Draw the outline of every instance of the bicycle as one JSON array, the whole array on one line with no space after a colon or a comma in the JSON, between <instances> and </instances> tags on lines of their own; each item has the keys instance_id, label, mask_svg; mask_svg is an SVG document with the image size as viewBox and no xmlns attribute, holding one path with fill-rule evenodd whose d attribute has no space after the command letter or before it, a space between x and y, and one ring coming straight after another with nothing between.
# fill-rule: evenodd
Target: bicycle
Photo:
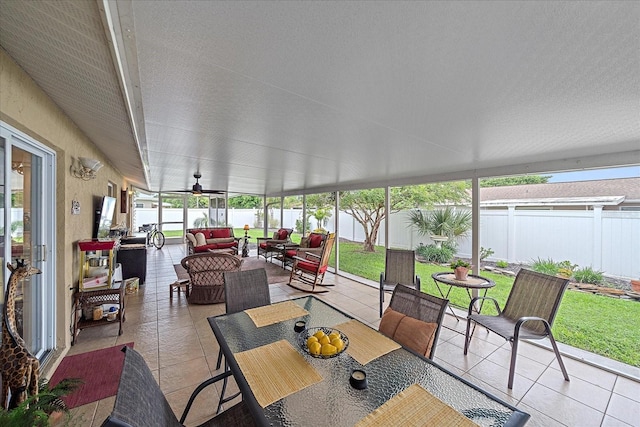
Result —
<instances>
[{"instance_id":1,"label":"bicycle","mask_svg":"<svg viewBox=\"0 0 640 427\"><path fill-rule=\"evenodd\" d=\"M147 239L147 246L154 246L158 249L162 249L165 243L165 236L162 231L158 230L157 223L152 223L150 224L143 224L139 229L140 232L146 232L147 234L146 241Z\"/></svg>"}]
</instances>

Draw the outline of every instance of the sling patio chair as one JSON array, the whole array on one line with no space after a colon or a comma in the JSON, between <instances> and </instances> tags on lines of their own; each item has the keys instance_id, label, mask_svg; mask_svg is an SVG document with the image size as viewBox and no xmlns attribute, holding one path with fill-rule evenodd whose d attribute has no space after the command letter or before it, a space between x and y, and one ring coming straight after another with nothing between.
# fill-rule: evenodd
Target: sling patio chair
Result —
<instances>
[{"instance_id":1,"label":"sling patio chair","mask_svg":"<svg viewBox=\"0 0 640 427\"><path fill-rule=\"evenodd\" d=\"M102 424L102 427L178 427L183 426L189 412L198 394L206 388L231 375L230 370L205 381L198 386L191 395L179 421L142 356L132 348L124 346L122 351L126 354L113 409L111 413ZM232 426L252 426L256 425L244 401L241 401L203 423L199 426L215 427Z\"/></svg>"},{"instance_id":2,"label":"sling patio chair","mask_svg":"<svg viewBox=\"0 0 640 427\"><path fill-rule=\"evenodd\" d=\"M293 231L291 228L281 228L275 232L271 238L265 237L257 237L257 254L258 258L262 255L266 261L273 259L274 254L282 255L283 245L291 243L290 237Z\"/></svg>"},{"instance_id":3,"label":"sling patio chair","mask_svg":"<svg viewBox=\"0 0 640 427\"><path fill-rule=\"evenodd\" d=\"M206 252L193 254L182 259L181 263L189 275L190 283L190 289L187 299L190 304L212 304L225 302L223 273L227 271L239 271L244 260L237 256L225 253Z\"/></svg>"},{"instance_id":4,"label":"sling patio chair","mask_svg":"<svg viewBox=\"0 0 640 427\"><path fill-rule=\"evenodd\" d=\"M389 306L385 311L380 322L379 331L400 344L430 359L434 356L443 318L449 301L422 292L407 286L399 284L394 288Z\"/></svg>"},{"instance_id":5,"label":"sling patio chair","mask_svg":"<svg viewBox=\"0 0 640 427\"><path fill-rule=\"evenodd\" d=\"M330 233L327 237L322 251L320 255L310 252L305 252L303 257L294 256L290 277L288 285L296 289L304 292L317 293L329 292L326 289L316 290L316 286L324 287L329 286L335 286L332 284L323 284L324 275L328 267L331 252L335 239L335 233ZM298 285L292 283L294 278L302 284ZM304 284L312 286L310 288L304 287Z\"/></svg>"},{"instance_id":6,"label":"sling patio chair","mask_svg":"<svg viewBox=\"0 0 640 427\"><path fill-rule=\"evenodd\" d=\"M225 302L226 314L230 314L239 312L253 308L264 306L271 304L268 280L265 268L256 269L224 273ZM228 397L224 397L228 378L224 378L217 411L220 411L221 405L233 399L239 395L238 393ZM222 362L223 351L220 348L217 361L216 369L220 369ZM225 371L228 371L228 367L225 362Z\"/></svg>"},{"instance_id":7,"label":"sling patio chair","mask_svg":"<svg viewBox=\"0 0 640 427\"><path fill-rule=\"evenodd\" d=\"M380 273L379 294L380 299L379 308L379 314L381 318L383 314L383 307L385 292L392 292L397 284L402 284L420 291L420 277L415 274L415 251L411 250L391 249L386 249L385 266L385 271Z\"/></svg>"},{"instance_id":8,"label":"sling patio chair","mask_svg":"<svg viewBox=\"0 0 640 427\"><path fill-rule=\"evenodd\" d=\"M521 269L517 275L503 310L501 311L497 301L490 297L477 297L472 299L468 311L464 352L466 356L476 324L481 325L509 341L512 346L508 384L508 388L512 390L513 385L519 339L538 339L549 338L565 380L569 382L569 378L551 330L556 314L569 281L568 279L544 274L525 269ZM490 315L471 314L477 300L488 299L493 301L498 314L494 316ZM474 329L470 330L473 321Z\"/></svg>"}]
</instances>

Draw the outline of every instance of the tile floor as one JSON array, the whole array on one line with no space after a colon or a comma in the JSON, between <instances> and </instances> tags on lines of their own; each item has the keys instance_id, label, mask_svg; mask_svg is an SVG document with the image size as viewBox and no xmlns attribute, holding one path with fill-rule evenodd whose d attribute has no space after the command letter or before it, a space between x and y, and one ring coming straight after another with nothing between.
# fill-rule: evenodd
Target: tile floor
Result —
<instances>
[{"instance_id":1,"label":"tile floor","mask_svg":"<svg viewBox=\"0 0 640 427\"><path fill-rule=\"evenodd\" d=\"M510 346L501 338L482 329L477 329L468 356L463 356L464 330L466 323L446 314L434 360L446 368L532 415L527 426L640 426L640 383L569 358L563 358L572 381L565 382L552 352L525 342L520 345L513 391L507 389ZM218 346L206 318L224 312L224 304L198 306L187 304L184 295L169 300L169 284L176 279L173 267L185 254L184 245L167 245L161 250L149 249L147 279L138 294L127 297L127 309L123 335L117 336L117 325L83 330L68 354L75 354L133 341L156 376L165 395L179 417L192 391L199 383L217 373L215 369ZM328 293L318 296L376 328L379 322L377 289L345 278L328 274L324 281L336 284ZM72 410L78 426L99 426L113 408L114 396ZM186 421L187 426L196 425L213 415L218 390L210 387L196 401ZM272 302L306 295L283 284L270 286Z\"/></svg>"}]
</instances>

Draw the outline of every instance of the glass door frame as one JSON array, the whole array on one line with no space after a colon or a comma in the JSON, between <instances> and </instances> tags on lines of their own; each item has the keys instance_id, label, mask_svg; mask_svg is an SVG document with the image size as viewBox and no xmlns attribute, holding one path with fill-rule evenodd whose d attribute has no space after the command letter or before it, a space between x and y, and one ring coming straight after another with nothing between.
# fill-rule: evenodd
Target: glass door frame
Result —
<instances>
[{"instance_id":1,"label":"glass door frame","mask_svg":"<svg viewBox=\"0 0 640 427\"><path fill-rule=\"evenodd\" d=\"M0 120L0 136L5 139L4 157L5 169L4 218L2 218L6 230L10 230L11 214L11 172L12 148L16 147L38 157L41 170L32 173L32 187L37 189L31 197L42 197L38 202L42 212L32 213L32 224L39 220L38 225L32 227L39 231L37 236L33 236L34 244L31 257L38 262L37 266L42 272L37 279L41 284L37 302L39 309L36 319L25 319L25 321L36 321L38 324L34 333L38 334L37 342L41 343L40 348L31 350L36 358L43 360L48 353L56 347L56 314L57 310L56 289L56 252L55 248L56 240L56 153L52 150L15 128ZM12 262L10 244L5 244L4 259ZM6 281L11 272L3 265ZM6 283L3 283L3 294L6 289Z\"/></svg>"}]
</instances>

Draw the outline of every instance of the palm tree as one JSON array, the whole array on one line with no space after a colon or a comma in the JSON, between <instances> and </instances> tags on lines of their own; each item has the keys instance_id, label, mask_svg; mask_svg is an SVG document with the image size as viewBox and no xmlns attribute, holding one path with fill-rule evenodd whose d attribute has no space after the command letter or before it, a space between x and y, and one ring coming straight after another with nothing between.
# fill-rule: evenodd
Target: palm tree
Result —
<instances>
[{"instance_id":1,"label":"palm tree","mask_svg":"<svg viewBox=\"0 0 640 427\"><path fill-rule=\"evenodd\" d=\"M207 213L203 212L203 216L202 218L198 218L194 220L194 228L200 228L207 227L209 224L209 219L207 215Z\"/></svg>"},{"instance_id":2,"label":"palm tree","mask_svg":"<svg viewBox=\"0 0 640 427\"><path fill-rule=\"evenodd\" d=\"M420 210L414 210L409 213L409 218L410 226L414 226L420 235L431 237L432 236L446 236L449 242L454 241L461 237L466 237L471 228L472 220L472 214L468 211L455 210L452 206L448 206L443 209L438 209L424 213Z\"/></svg>"}]
</instances>

